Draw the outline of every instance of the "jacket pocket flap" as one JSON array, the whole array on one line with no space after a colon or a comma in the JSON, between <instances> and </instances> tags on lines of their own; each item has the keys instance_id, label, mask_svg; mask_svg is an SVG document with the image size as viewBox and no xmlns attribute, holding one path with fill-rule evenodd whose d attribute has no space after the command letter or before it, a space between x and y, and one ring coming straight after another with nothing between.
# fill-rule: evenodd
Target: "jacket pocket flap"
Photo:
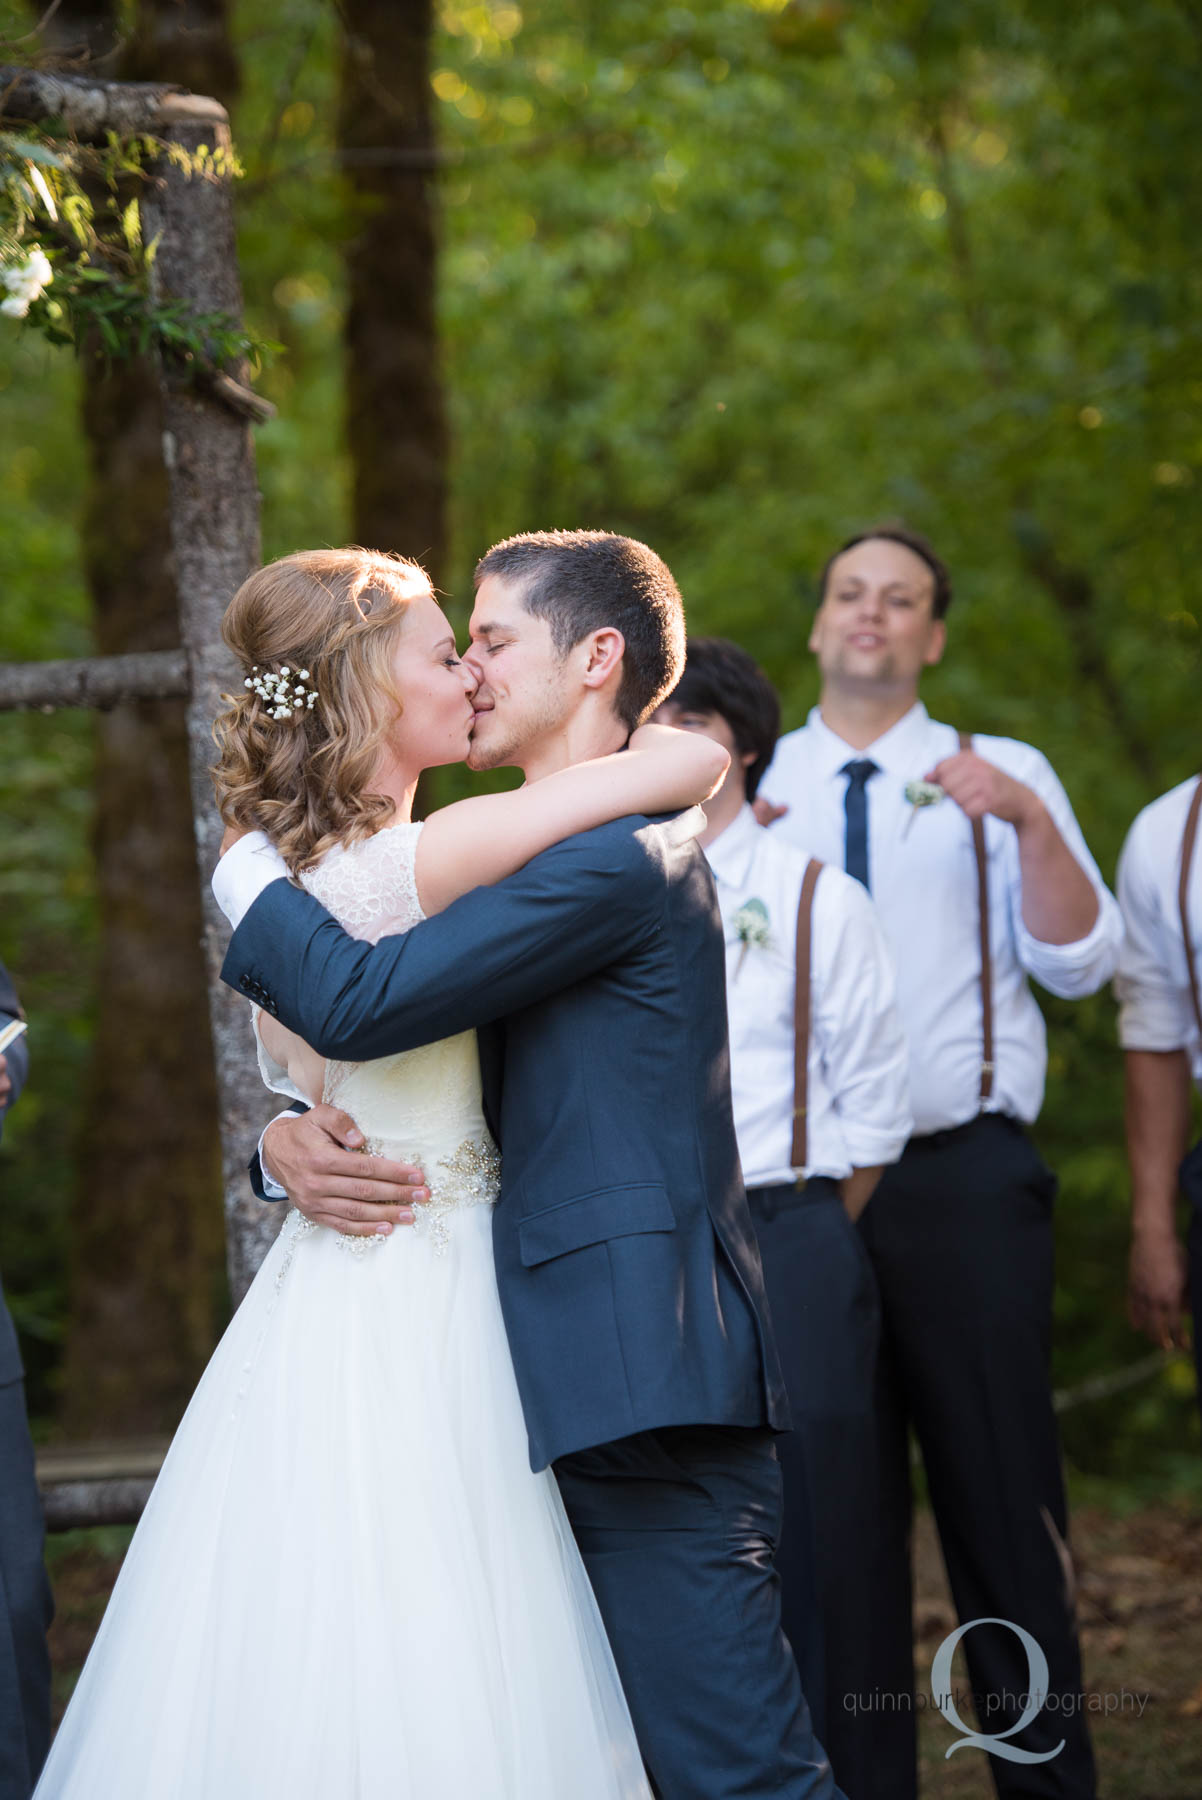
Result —
<instances>
[{"instance_id":1,"label":"jacket pocket flap","mask_svg":"<svg viewBox=\"0 0 1202 1800\"><path fill-rule=\"evenodd\" d=\"M665 1189L659 1185L635 1185L594 1191L571 1199L521 1220L518 1231L522 1265L529 1267L612 1238L639 1233L675 1230L675 1218Z\"/></svg>"}]
</instances>

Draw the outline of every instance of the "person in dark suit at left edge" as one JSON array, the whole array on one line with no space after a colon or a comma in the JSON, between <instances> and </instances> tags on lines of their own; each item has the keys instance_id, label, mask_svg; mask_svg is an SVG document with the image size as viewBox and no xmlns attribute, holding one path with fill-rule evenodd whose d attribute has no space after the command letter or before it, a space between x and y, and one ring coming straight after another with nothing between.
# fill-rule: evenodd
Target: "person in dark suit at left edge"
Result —
<instances>
[{"instance_id":1,"label":"person in dark suit at left edge","mask_svg":"<svg viewBox=\"0 0 1202 1800\"><path fill-rule=\"evenodd\" d=\"M24 1373L13 1323L0 1288L0 1800L28 1800L46 1755L50 1734L50 1666L45 1634L54 1609L43 1560L44 1527L25 1406ZM28 1047L22 1035L0 1057L0 1132L22 1089L28 1069ZM7 970L0 963L0 1030L23 1014Z\"/></svg>"}]
</instances>

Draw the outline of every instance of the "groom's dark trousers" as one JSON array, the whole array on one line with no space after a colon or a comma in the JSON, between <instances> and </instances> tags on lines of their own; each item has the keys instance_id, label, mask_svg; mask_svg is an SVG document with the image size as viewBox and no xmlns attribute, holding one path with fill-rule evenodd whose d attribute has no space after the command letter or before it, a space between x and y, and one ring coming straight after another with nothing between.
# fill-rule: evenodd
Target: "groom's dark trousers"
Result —
<instances>
[{"instance_id":1,"label":"groom's dark trousers","mask_svg":"<svg viewBox=\"0 0 1202 1800\"><path fill-rule=\"evenodd\" d=\"M265 889L233 936L224 976L328 1058L366 1061L479 1027L485 1109L504 1164L493 1232L498 1284L535 1470L554 1463L600 1604L650 1774L663 1800L825 1800L840 1793L811 1727L794 1660L783 1635L773 1555L780 1527L780 1473L771 1434L789 1423L784 1387L767 1317L760 1261L740 1176L730 1107L722 933L711 875L685 824L631 818L560 843L503 883L468 894L439 916L373 946L349 937L311 897L281 879Z\"/></svg>"},{"instance_id":2,"label":"groom's dark trousers","mask_svg":"<svg viewBox=\"0 0 1202 1800\"><path fill-rule=\"evenodd\" d=\"M650 1431L560 1459L553 1466L606 1625L646 1763L662 1796L794 1794L813 1791L812 1740L793 1660L781 1651L779 1583L772 1563L781 1523L781 1473L770 1431L706 1426Z\"/></svg>"}]
</instances>

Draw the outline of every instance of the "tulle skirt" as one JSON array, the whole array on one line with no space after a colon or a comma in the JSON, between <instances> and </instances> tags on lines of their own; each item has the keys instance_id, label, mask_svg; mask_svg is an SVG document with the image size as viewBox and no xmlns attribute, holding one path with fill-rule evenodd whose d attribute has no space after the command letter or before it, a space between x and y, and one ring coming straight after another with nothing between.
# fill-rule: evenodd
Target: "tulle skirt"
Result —
<instances>
[{"instance_id":1,"label":"tulle skirt","mask_svg":"<svg viewBox=\"0 0 1202 1800\"><path fill-rule=\"evenodd\" d=\"M644 1800L649 1793L601 1621L551 1474L533 1474L493 1274L490 1207L458 1208L443 1245L403 1229L364 1250L291 1214L203 1376L169 1452L37 1790L37 1800L545 1800Z\"/></svg>"}]
</instances>

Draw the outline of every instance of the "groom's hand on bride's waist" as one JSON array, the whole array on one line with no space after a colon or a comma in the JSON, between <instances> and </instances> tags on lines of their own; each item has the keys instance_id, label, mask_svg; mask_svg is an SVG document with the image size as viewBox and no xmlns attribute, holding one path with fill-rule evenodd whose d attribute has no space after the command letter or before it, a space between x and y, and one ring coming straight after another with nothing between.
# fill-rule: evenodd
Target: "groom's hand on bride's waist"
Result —
<instances>
[{"instance_id":1,"label":"groom's hand on bride's waist","mask_svg":"<svg viewBox=\"0 0 1202 1800\"><path fill-rule=\"evenodd\" d=\"M328 1105L320 1105L301 1115L287 1115L273 1122L264 1135L262 1152L263 1170L284 1188L292 1204L314 1223L356 1236L388 1235L395 1225L412 1225L415 1207L429 1199L423 1172L417 1167L362 1153L363 1136L348 1113Z\"/></svg>"}]
</instances>

